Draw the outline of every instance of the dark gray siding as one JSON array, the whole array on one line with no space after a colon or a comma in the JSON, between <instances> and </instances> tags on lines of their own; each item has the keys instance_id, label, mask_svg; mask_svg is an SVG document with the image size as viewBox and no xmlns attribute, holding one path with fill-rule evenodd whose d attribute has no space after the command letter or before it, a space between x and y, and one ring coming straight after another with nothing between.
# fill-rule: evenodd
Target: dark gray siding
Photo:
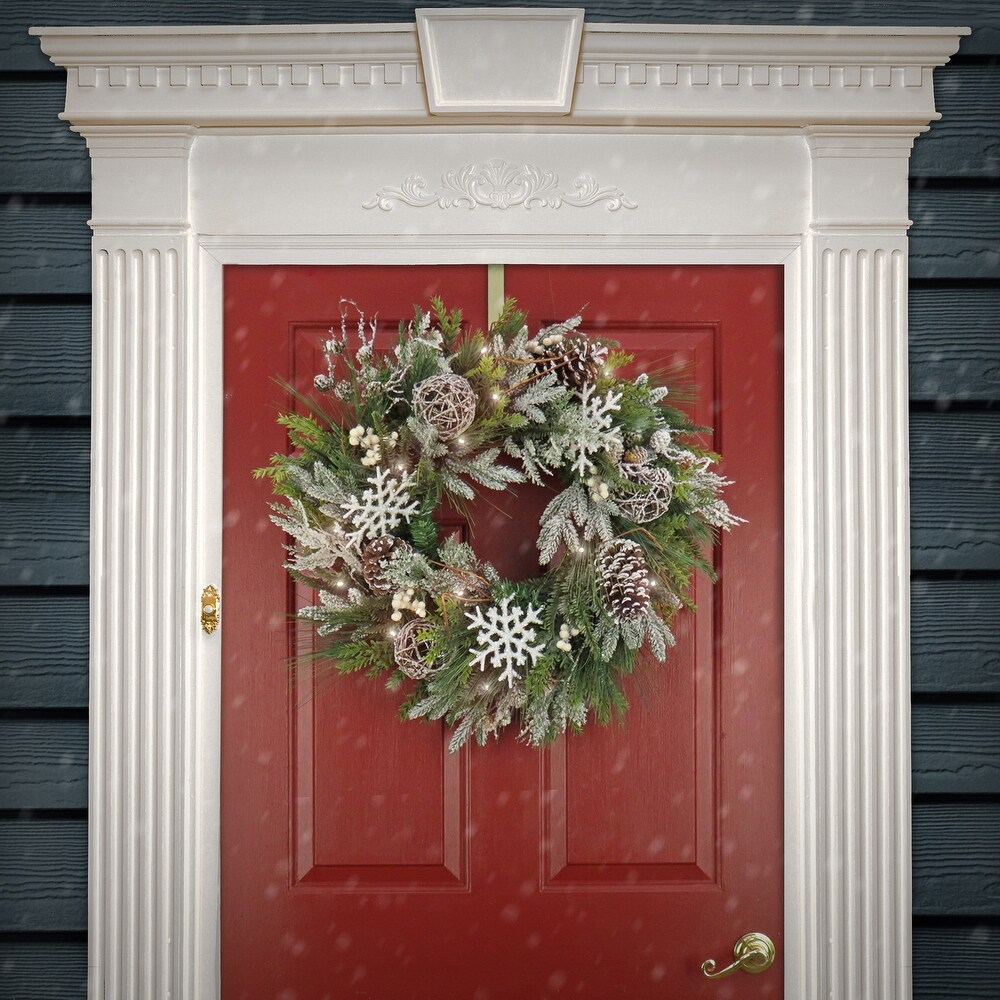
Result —
<instances>
[{"instance_id":1,"label":"dark gray siding","mask_svg":"<svg viewBox=\"0 0 1000 1000\"><path fill-rule=\"evenodd\" d=\"M0 215L0 538L0 998L68 1000L85 995L86 933L87 473L89 422L89 168L83 143L58 121L65 83L26 33L28 24L209 23L412 20L413 2L274 1L265 6L178 0L168 5L125 0L18 0L0 9ZM995 997L1000 972L1000 319L1000 3L932 0L803 3L787 0L761 4L719 0L605 2L588 4L590 20L784 23L967 24L976 29L952 64L937 73L938 104L946 118L917 143L912 162L911 341L913 516L914 975L917 1000L956 1000Z\"/></svg>"}]
</instances>

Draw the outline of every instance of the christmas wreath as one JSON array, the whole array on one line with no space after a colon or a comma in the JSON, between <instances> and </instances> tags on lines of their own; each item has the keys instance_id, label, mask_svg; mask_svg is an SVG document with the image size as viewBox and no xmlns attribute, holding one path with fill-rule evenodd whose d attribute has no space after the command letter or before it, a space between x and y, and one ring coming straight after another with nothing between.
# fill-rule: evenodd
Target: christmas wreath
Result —
<instances>
[{"instance_id":1,"label":"christmas wreath","mask_svg":"<svg viewBox=\"0 0 1000 1000\"><path fill-rule=\"evenodd\" d=\"M698 446L698 427L668 400L668 389L645 373L629 379L615 374L632 360L612 343L583 333L580 315L531 335L513 299L486 333L465 331L460 314L435 301L400 327L394 346L375 350L376 325L359 313L355 333L348 330L347 313L324 345L326 370L314 379L319 394L295 394L300 406L279 418L294 448L260 471L285 501L274 505L273 520L291 536L289 573L318 592L318 603L299 612L325 641L319 651L338 671L385 675L390 688L416 681L401 707L403 719L443 719L454 728L451 750L474 736L480 744L518 719L521 736L535 747L583 726L591 712L601 723L628 706L620 679L632 671L644 645L661 662L674 641L670 621L686 605L693 573L712 571L705 554L717 531L739 523L719 494L728 482L710 469L717 457ZM538 577L508 581L457 537L442 538L436 514L445 503L462 512L481 490L502 491L524 482L550 486L555 493L540 517Z\"/></svg>"}]
</instances>

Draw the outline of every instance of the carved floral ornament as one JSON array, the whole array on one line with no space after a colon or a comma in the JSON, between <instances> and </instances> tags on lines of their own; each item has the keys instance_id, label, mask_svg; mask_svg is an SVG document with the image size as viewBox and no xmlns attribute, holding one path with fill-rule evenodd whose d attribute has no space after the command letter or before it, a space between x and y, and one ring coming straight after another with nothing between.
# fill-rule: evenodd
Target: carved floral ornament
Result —
<instances>
[{"instance_id":1,"label":"carved floral ornament","mask_svg":"<svg viewBox=\"0 0 1000 1000\"><path fill-rule=\"evenodd\" d=\"M399 186L383 186L361 207L391 211L397 202L415 207L437 206L443 209L462 207L473 210L480 206L503 210L514 207L558 209L564 205L581 208L603 203L608 211L638 208L618 186L602 186L589 174L580 174L567 191L561 187L558 174L540 168L530 163L516 164L500 158L494 158L482 163L469 163L456 170L443 173L439 190L429 190L427 181L417 173L407 176Z\"/></svg>"}]
</instances>

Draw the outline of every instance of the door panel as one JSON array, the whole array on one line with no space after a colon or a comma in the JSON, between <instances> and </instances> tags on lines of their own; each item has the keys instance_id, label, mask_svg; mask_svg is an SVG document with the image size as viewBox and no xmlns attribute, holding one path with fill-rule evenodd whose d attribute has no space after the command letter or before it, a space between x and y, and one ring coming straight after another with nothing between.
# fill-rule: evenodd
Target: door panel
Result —
<instances>
[{"instance_id":1,"label":"door panel","mask_svg":"<svg viewBox=\"0 0 1000 1000\"><path fill-rule=\"evenodd\" d=\"M273 418L290 404L271 379L289 371L304 389L320 366L318 348L331 324L339 327L341 295L381 313L379 327L391 327L434 293L463 308L472 326L485 323L485 267L227 267L223 687L223 994L224 998L414 997L444 1000L571 996L592 1000L676 997L776 997L781 995L781 369L781 271L765 267L507 266L505 290L530 311L530 325L569 317L588 301L585 328L620 340L635 356L634 371L680 365L699 390L694 417L714 427L714 447L724 452L730 506L750 522L726 536L714 555L720 582L697 581L698 615L677 620L677 645L666 664L646 663L626 685L632 706L623 725L592 726L539 752L506 735L496 742L448 755L444 727L398 721L398 695L365 678L325 676L293 657L314 639L291 615L311 595L297 594L284 575L280 534L267 520L268 486L247 474L286 444ZM538 517L552 492L520 486L513 495L481 499L472 510L470 541L507 576L534 574ZM770 972L709 983L698 971L701 960L728 956L737 938L751 929L768 933L778 946L779 960Z\"/></svg>"},{"instance_id":2,"label":"door panel","mask_svg":"<svg viewBox=\"0 0 1000 1000\"><path fill-rule=\"evenodd\" d=\"M441 728L399 725L398 696L363 676L341 678L317 673L308 659L293 670L295 698L291 731L295 746L291 770L295 808L295 883L321 885L352 891L379 888L451 887L463 890L468 884L464 831L468 824L467 753L451 755ZM430 295L451 293L454 285L477 304L483 299L481 269L449 269L439 276L434 269L348 269L336 288L349 298L365 292L372 306L364 321L376 325L376 346L393 344L400 322L412 318L414 302L427 303ZM339 312L321 321L290 321L292 383L300 393L311 394L314 374L326 370L322 347L331 326L340 326ZM296 272L287 296L276 310L279 322L287 319L286 311L315 301L300 282L313 280ZM300 655L316 653L316 632L308 623L295 623L295 649ZM297 608L317 603L314 592L288 584L289 616ZM346 303L349 331L357 325L357 309ZM383 281L408 290L402 296L387 294ZM332 409L337 401L326 395L323 404ZM336 680L336 690L328 697L324 690Z\"/></svg>"}]
</instances>

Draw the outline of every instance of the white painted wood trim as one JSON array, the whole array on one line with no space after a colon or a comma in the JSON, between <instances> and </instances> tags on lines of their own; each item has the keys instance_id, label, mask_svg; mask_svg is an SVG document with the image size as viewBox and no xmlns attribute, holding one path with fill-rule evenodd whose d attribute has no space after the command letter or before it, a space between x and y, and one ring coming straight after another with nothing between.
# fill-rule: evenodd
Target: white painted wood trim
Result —
<instances>
[{"instance_id":1,"label":"white painted wood trim","mask_svg":"<svg viewBox=\"0 0 1000 1000\"><path fill-rule=\"evenodd\" d=\"M110 123L263 125L434 122L445 83L466 61L468 32L475 32L476 18L467 11L466 30L439 37L432 61L422 62L415 24L105 28L63 27L32 28L47 55L69 72L65 117L77 125ZM870 27L593 24L583 26L571 111L559 100L547 120L536 107L530 114L555 126L578 123L727 124L926 123L935 117L931 71L948 60L965 28L888 28ZM482 94L461 120L524 120L524 102ZM539 17L538 12L486 8L478 12L481 32L506 15L515 31L519 20ZM547 86L533 60L528 58L510 76L541 87ZM452 8L439 16L458 17Z\"/></svg>"},{"instance_id":2,"label":"white painted wood trim","mask_svg":"<svg viewBox=\"0 0 1000 1000\"><path fill-rule=\"evenodd\" d=\"M906 168L911 142L935 116L931 72L954 52L965 29L808 28L587 25L570 115L530 120L479 112L450 121L430 117L414 25L240 28L37 28L44 50L69 73L66 118L86 136L94 160L94 364L91 607L90 996L96 1000L210 1000L218 996L220 642L198 631L198 595L221 571L222 269L224 263L453 262L783 263L785 267L785 967L787 1000L907 1000L910 996L910 824L906 322ZM402 203L389 212L364 210L372 179L327 152L331 140L368 162L388 134L399 150L423 156L435 176L455 167L449 140L492 145L510 161L577 165L599 161L618 173L599 182L646 193L632 210L607 212L602 204L471 213ZM304 172L294 185L273 183L291 163ZM637 140L620 164L606 152ZM248 177L250 149L264 181ZM337 192L329 204L315 200L319 187Z\"/></svg>"},{"instance_id":3,"label":"white painted wood trim","mask_svg":"<svg viewBox=\"0 0 1000 1000\"><path fill-rule=\"evenodd\" d=\"M422 67L424 72L429 113L433 115L462 114L568 115L573 99L573 83L579 59L584 16L583 8L521 8L515 13L509 10L497 13L488 8L439 8L415 9ZM513 55L532 71L512 77L507 68ZM467 57L471 46L477 46L487 32L491 43L473 61Z\"/></svg>"}]
</instances>

